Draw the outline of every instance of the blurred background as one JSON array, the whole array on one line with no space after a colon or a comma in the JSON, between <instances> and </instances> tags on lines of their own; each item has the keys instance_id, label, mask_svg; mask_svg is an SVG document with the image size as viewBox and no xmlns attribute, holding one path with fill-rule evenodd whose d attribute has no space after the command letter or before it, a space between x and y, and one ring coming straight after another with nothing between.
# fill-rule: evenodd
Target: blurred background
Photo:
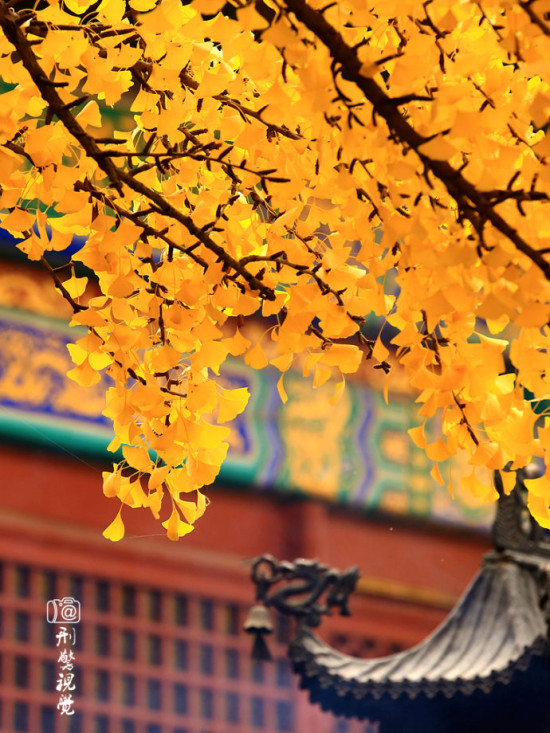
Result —
<instances>
[{"instance_id":1,"label":"blurred background","mask_svg":"<svg viewBox=\"0 0 550 733\"><path fill-rule=\"evenodd\" d=\"M206 491L212 503L191 534L174 544L147 510L125 510L126 538L115 545L101 535L120 507L102 495L102 473L116 458L106 450L113 435L109 420L102 415L107 378L86 390L65 377L72 364L65 345L80 335L68 326L71 315L44 269L22 258L9 234L0 232L0 568L0 725L1 731L67 733L377 733L377 721L349 722L319 712L298 689L285 656L289 628L279 619L270 645L274 662L252 661L250 639L241 629L255 595L249 576L251 557L268 552L283 560L307 556L341 569L357 563L363 576L350 602L352 618L333 617L322 624L321 636L343 652L361 656L382 656L418 643L445 617L471 579L489 545L488 529L495 506L475 503L457 489L454 498L430 476L431 463L413 444L406 431L417 424L414 397L394 364L385 404L386 375L366 363L334 407L327 402L335 387L329 383L315 390L299 371L284 376L288 402L283 406L277 392L278 371L255 371L234 358L222 372L228 386L249 387L249 408L232 425L229 456L216 484ZM47 602L71 597L81 621L67 624L76 638L62 641L56 636L61 626L47 619ZM74 656L71 685L59 659L63 648ZM254 342L266 328L252 319L242 332ZM59 698L70 693L72 702L64 714ZM369 323L375 338L382 325Z\"/></svg>"}]
</instances>

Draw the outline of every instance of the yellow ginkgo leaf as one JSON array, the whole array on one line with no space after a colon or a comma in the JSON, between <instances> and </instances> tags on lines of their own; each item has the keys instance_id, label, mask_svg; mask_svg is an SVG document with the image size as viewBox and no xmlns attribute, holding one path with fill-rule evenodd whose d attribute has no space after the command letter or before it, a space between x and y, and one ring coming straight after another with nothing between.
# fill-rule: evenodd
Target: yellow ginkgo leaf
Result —
<instances>
[{"instance_id":1,"label":"yellow ginkgo leaf","mask_svg":"<svg viewBox=\"0 0 550 733\"><path fill-rule=\"evenodd\" d=\"M120 21L126 11L126 5L125 0L102 0L97 11L100 15L104 17L107 22L113 24Z\"/></svg>"},{"instance_id":2,"label":"yellow ginkgo leaf","mask_svg":"<svg viewBox=\"0 0 550 733\"><path fill-rule=\"evenodd\" d=\"M315 364L314 368L313 387L316 388L324 384L331 378L332 374L332 369L322 364Z\"/></svg>"},{"instance_id":3,"label":"yellow ginkgo leaf","mask_svg":"<svg viewBox=\"0 0 550 733\"><path fill-rule=\"evenodd\" d=\"M121 512L119 511L112 523L103 531L103 536L108 539L114 542L121 540L124 536L125 532L125 528L121 516Z\"/></svg>"},{"instance_id":4,"label":"yellow ginkgo leaf","mask_svg":"<svg viewBox=\"0 0 550 733\"><path fill-rule=\"evenodd\" d=\"M178 498L174 498L175 503L185 519L189 524L193 524L197 517L197 507L195 503L191 501L182 500Z\"/></svg>"},{"instance_id":5,"label":"yellow ginkgo leaf","mask_svg":"<svg viewBox=\"0 0 550 733\"><path fill-rule=\"evenodd\" d=\"M106 496L111 498L118 495L120 490L121 482L121 475L116 472L102 472L103 482L103 491Z\"/></svg>"},{"instance_id":6,"label":"yellow ginkgo leaf","mask_svg":"<svg viewBox=\"0 0 550 733\"><path fill-rule=\"evenodd\" d=\"M158 520L160 511L162 504L163 493L162 485L158 485L155 491L149 493L148 498L148 505L154 517Z\"/></svg>"},{"instance_id":7,"label":"yellow ginkgo leaf","mask_svg":"<svg viewBox=\"0 0 550 733\"><path fill-rule=\"evenodd\" d=\"M157 489L165 480L170 470L170 466L156 466L151 472L149 477L148 484L149 491L153 491Z\"/></svg>"},{"instance_id":8,"label":"yellow ginkgo leaf","mask_svg":"<svg viewBox=\"0 0 550 733\"><path fill-rule=\"evenodd\" d=\"M197 491L196 519L197 519L203 516L204 513L207 506L209 505L210 501L204 494L199 491Z\"/></svg>"},{"instance_id":9,"label":"yellow ginkgo leaf","mask_svg":"<svg viewBox=\"0 0 550 733\"><path fill-rule=\"evenodd\" d=\"M76 118L83 127L90 126L98 128L102 127L102 120L99 106L95 100L91 100L85 104L76 116ZM114 2L117 0L108 0L109 4Z\"/></svg>"},{"instance_id":10,"label":"yellow ginkgo leaf","mask_svg":"<svg viewBox=\"0 0 550 733\"><path fill-rule=\"evenodd\" d=\"M94 369L98 371L104 369L113 363L113 357L109 354L101 351L97 351L89 354L88 359L90 366Z\"/></svg>"},{"instance_id":11,"label":"yellow ginkgo leaf","mask_svg":"<svg viewBox=\"0 0 550 733\"><path fill-rule=\"evenodd\" d=\"M327 366L337 366L342 373L352 373L357 371L358 367L361 362L363 355L360 349L353 345L341 344L333 344L323 352L320 361Z\"/></svg>"},{"instance_id":12,"label":"yellow ginkgo leaf","mask_svg":"<svg viewBox=\"0 0 550 733\"><path fill-rule=\"evenodd\" d=\"M500 474L502 481L505 494L509 495L515 487L517 479L517 476L515 472L501 470Z\"/></svg>"},{"instance_id":13,"label":"yellow ginkgo leaf","mask_svg":"<svg viewBox=\"0 0 550 733\"><path fill-rule=\"evenodd\" d=\"M107 447L107 451L114 452L118 451L121 446L121 440L119 436L115 436L110 442Z\"/></svg>"},{"instance_id":14,"label":"yellow ginkgo leaf","mask_svg":"<svg viewBox=\"0 0 550 733\"><path fill-rule=\"evenodd\" d=\"M187 523L182 520L176 508L174 507L168 520L162 522L162 526L167 529L167 536L170 540L175 541L189 533L194 529L193 525Z\"/></svg>"},{"instance_id":15,"label":"yellow ginkgo leaf","mask_svg":"<svg viewBox=\"0 0 550 733\"><path fill-rule=\"evenodd\" d=\"M285 405L288 400L288 396L284 386L283 380L284 378L284 374L281 374L281 375L277 383L277 389L282 402L283 402Z\"/></svg>"},{"instance_id":16,"label":"yellow ginkgo leaf","mask_svg":"<svg viewBox=\"0 0 550 733\"><path fill-rule=\"evenodd\" d=\"M438 462L443 461L448 459L451 454L451 450L447 442L443 438L436 441L425 446L426 454L431 460Z\"/></svg>"},{"instance_id":17,"label":"yellow ginkgo leaf","mask_svg":"<svg viewBox=\"0 0 550 733\"><path fill-rule=\"evenodd\" d=\"M86 360L76 367L67 372L67 376L82 386L88 387L98 383L101 378L99 373L89 363L87 358Z\"/></svg>"},{"instance_id":18,"label":"yellow ginkgo leaf","mask_svg":"<svg viewBox=\"0 0 550 733\"><path fill-rule=\"evenodd\" d=\"M294 353L289 353L271 359L269 363L274 366L282 372L286 372L291 366L294 360Z\"/></svg>"},{"instance_id":19,"label":"yellow ginkgo leaf","mask_svg":"<svg viewBox=\"0 0 550 733\"><path fill-rule=\"evenodd\" d=\"M535 479L525 479L524 482L529 494L543 499L548 503L550 503L550 480L545 474Z\"/></svg>"},{"instance_id":20,"label":"yellow ginkgo leaf","mask_svg":"<svg viewBox=\"0 0 550 733\"><path fill-rule=\"evenodd\" d=\"M194 0L194 6L201 13L207 15L213 15L219 12L223 8L225 4L225 0Z\"/></svg>"},{"instance_id":21,"label":"yellow ginkgo leaf","mask_svg":"<svg viewBox=\"0 0 550 733\"><path fill-rule=\"evenodd\" d=\"M2 228L14 233L21 233L31 229L36 221L36 216L32 213L21 208L17 207L15 209L1 220Z\"/></svg>"},{"instance_id":22,"label":"yellow ginkgo leaf","mask_svg":"<svg viewBox=\"0 0 550 733\"><path fill-rule=\"evenodd\" d=\"M248 388L243 388L228 390L223 390L219 397L219 408L217 422L222 423L232 420L239 414L243 412L248 402L250 395Z\"/></svg>"},{"instance_id":23,"label":"yellow ginkgo leaf","mask_svg":"<svg viewBox=\"0 0 550 733\"><path fill-rule=\"evenodd\" d=\"M531 514L540 526L547 529L550 529L550 510L549 499L543 497L529 491L527 498L527 505Z\"/></svg>"},{"instance_id":24,"label":"yellow ginkgo leaf","mask_svg":"<svg viewBox=\"0 0 550 733\"><path fill-rule=\"evenodd\" d=\"M63 286L71 296L72 298L76 299L83 295L86 289L88 282L88 277L73 277L63 283Z\"/></svg>"},{"instance_id":25,"label":"yellow ginkgo leaf","mask_svg":"<svg viewBox=\"0 0 550 733\"><path fill-rule=\"evenodd\" d=\"M232 337L224 339L222 343L227 347L229 353L233 356L237 356L243 354L248 349L251 344L250 340L243 336L240 330L238 328Z\"/></svg>"},{"instance_id":26,"label":"yellow ginkgo leaf","mask_svg":"<svg viewBox=\"0 0 550 733\"><path fill-rule=\"evenodd\" d=\"M383 344L380 335L376 340L372 353L372 356L379 362L385 361L389 355L389 351Z\"/></svg>"},{"instance_id":27,"label":"yellow ginkgo leaf","mask_svg":"<svg viewBox=\"0 0 550 733\"><path fill-rule=\"evenodd\" d=\"M424 432L425 424L412 428L407 431L414 443L420 448L426 448L426 438Z\"/></svg>"},{"instance_id":28,"label":"yellow ginkgo leaf","mask_svg":"<svg viewBox=\"0 0 550 733\"><path fill-rule=\"evenodd\" d=\"M129 465L141 471L146 472L151 471L152 461L147 449L144 445L139 446L123 446L122 450L124 457Z\"/></svg>"},{"instance_id":29,"label":"yellow ginkgo leaf","mask_svg":"<svg viewBox=\"0 0 550 733\"><path fill-rule=\"evenodd\" d=\"M246 353L244 358L246 363L250 366L255 369L262 369L266 367L268 363L266 355L259 342L254 346Z\"/></svg>"},{"instance_id":30,"label":"yellow ginkgo leaf","mask_svg":"<svg viewBox=\"0 0 550 733\"><path fill-rule=\"evenodd\" d=\"M434 463L434 464L430 472L430 474L439 485L443 486L445 482L441 475L441 474L438 463Z\"/></svg>"},{"instance_id":31,"label":"yellow ginkgo leaf","mask_svg":"<svg viewBox=\"0 0 550 733\"><path fill-rule=\"evenodd\" d=\"M216 387L216 383L212 380L207 380L199 384L195 385L189 388L186 403L187 409L194 413L211 413L215 408L218 402L218 391Z\"/></svg>"},{"instance_id":32,"label":"yellow ginkgo leaf","mask_svg":"<svg viewBox=\"0 0 550 733\"><path fill-rule=\"evenodd\" d=\"M138 12L146 12L151 10L157 6L159 0L130 0L130 5L132 9Z\"/></svg>"},{"instance_id":33,"label":"yellow ginkgo leaf","mask_svg":"<svg viewBox=\"0 0 550 733\"><path fill-rule=\"evenodd\" d=\"M335 389L333 393L329 398L329 403L334 406L340 401L343 395L345 388L345 379L342 375L341 381L337 384Z\"/></svg>"},{"instance_id":34,"label":"yellow ginkgo leaf","mask_svg":"<svg viewBox=\"0 0 550 733\"><path fill-rule=\"evenodd\" d=\"M471 474L465 476L460 479L462 486L468 491L477 499L483 502L495 501L499 496L493 486L488 482L483 482L478 479L474 470Z\"/></svg>"},{"instance_id":35,"label":"yellow ginkgo leaf","mask_svg":"<svg viewBox=\"0 0 550 733\"><path fill-rule=\"evenodd\" d=\"M443 136L439 135L428 142L424 143L420 146L420 151L425 155L436 160L447 160L457 153L457 150Z\"/></svg>"},{"instance_id":36,"label":"yellow ginkgo leaf","mask_svg":"<svg viewBox=\"0 0 550 733\"><path fill-rule=\"evenodd\" d=\"M71 12L78 15L83 15L93 3L88 0L63 0L63 5Z\"/></svg>"},{"instance_id":37,"label":"yellow ginkgo leaf","mask_svg":"<svg viewBox=\"0 0 550 733\"><path fill-rule=\"evenodd\" d=\"M82 364L89 356L89 352L79 344L75 343L75 344L70 343L66 345L70 355L73 362L78 365Z\"/></svg>"},{"instance_id":38,"label":"yellow ginkgo leaf","mask_svg":"<svg viewBox=\"0 0 550 733\"><path fill-rule=\"evenodd\" d=\"M219 341L206 341L201 347L193 356L191 361L193 369L199 371L208 368L218 374L221 365L227 356L228 350L226 344Z\"/></svg>"},{"instance_id":39,"label":"yellow ginkgo leaf","mask_svg":"<svg viewBox=\"0 0 550 733\"><path fill-rule=\"evenodd\" d=\"M127 484L127 490L122 489L119 495L120 500L126 505L133 508L146 507L150 507L150 500L148 495L146 495L142 488L139 480L129 480Z\"/></svg>"}]
</instances>

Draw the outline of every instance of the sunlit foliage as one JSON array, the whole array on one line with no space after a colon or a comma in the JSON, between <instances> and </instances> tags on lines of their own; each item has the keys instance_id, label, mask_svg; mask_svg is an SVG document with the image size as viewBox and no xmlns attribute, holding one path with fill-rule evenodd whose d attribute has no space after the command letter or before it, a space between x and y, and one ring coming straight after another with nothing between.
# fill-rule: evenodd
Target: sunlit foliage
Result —
<instances>
[{"instance_id":1,"label":"sunlit foliage","mask_svg":"<svg viewBox=\"0 0 550 733\"><path fill-rule=\"evenodd\" d=\"M443 482L437 465L461 452L472 466L463 484L479 497L492 496L486 469L519 468L550 451L550 427L536 426L540 403L549 396L550 181L548 119L550 108L550 3L545 0L427 0L345 0L334 3L298 0L233 1L125 0L50 0L30 9L0 0L0 75L5 85L0 112L0 169L2 226L25 240L19 246L32 259L42 261L74 311L73 322L89 329L71 348L74 379L84 386L95 382L101 369L113 377L105 414L111 417L124 460L104 476L104 493L131 507L149 507L174 540L190 531L207 504L201 489L215 479L227 451L228 422L246 408L248 390L223 388L217 376L227 355L241 355L256 370L271 364L282 372L278 391L285 400L283 374L294 365L319 384L338 374L334 400L365 357L388 372L388 334L421 404L422 425L410 432L434 463L434 477ZM529 482L531 510L542 523L549 524L550 474ZM65 249L74 233L88 238L69 266L55 271L48 262L49 251ZM264 338L252 344L241 331L245 319L260 315L266 322ZM106 134L111 108L130 109L129 124ZM75 264L95 272L101 294L83 300L87 279ZM372 341L361 330L369 313L388 325ZM125 529L119 512L105 536L119 540ZM513 473L502 473L508 490Z\"/></svg>"}]
</instances>

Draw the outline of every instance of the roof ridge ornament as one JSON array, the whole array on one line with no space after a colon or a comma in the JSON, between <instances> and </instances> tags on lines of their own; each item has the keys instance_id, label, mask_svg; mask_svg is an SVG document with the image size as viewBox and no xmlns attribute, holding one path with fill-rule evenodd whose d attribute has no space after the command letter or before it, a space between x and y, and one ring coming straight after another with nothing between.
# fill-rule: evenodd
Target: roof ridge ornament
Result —
<instances>
[{"instance_id":1,"label":"roof ridge ornament","mask_svg":"<svg viewBox=\"0 0 550 733\"><path fill-rule=\"evenodd\" d=\"M315 627L320 625L322 615L332 615L332 609L337 608L341 615L349 616L348 600L350 593L354 590L360 575L357 566L353 566L342 572L314 560L299 558L293 561L279 561L270 554L265 554L252 560L251 578L256 586L256 601L267 607L271 607L283 614L295 617L302 626Z\"/></svg>"},{"instance_id":2,"label":"roof ridge ornament","mask_svg":"<svg viewBox=\"0 0 550 733\"><path fill-rule=\"evenodd\" d=\"M494 549L499 552L513 551L526 554L534 558L550 558L550 533L539 525L529 512L527 501L527 489L525 485L525 479L533 478L536 467L529 466L525 469L516 470L516 482L512 491L506 494L501 476L498 470L494 472L494 483L499 496L491 533Z\"/></svg>"}]
</instances>

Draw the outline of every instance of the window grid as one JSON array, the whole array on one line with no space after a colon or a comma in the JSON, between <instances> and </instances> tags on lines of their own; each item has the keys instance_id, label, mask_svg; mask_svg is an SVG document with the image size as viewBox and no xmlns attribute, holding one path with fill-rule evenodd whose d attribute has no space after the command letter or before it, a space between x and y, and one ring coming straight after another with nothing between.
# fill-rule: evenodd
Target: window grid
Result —
<instances>
[{"instance_id":1,"label":"window grid","mask_svg":"<svg viewBox=\"0 0 550 733\"><path fill-rule=\"evenodd\" d=\"M271 665L250 660L250 638L238 631L249 609L230 601L224 602L207 597L117 581L9 562L4 569L4 592L0 597L0 612L5 622L0 638L0 671L12 691L0 700L3 719L15 730L49 733L131 732L190 733L297 733L295 683L288 687L283 657L287 649L271 639L271 649L278 661ZM46 601L70 595L81 603L82 622L75 626L77 632L75 678L75 713L70 720L61 719L56 707L59 695L55 688L58 672L55 636L58 627L46 621Z\"/></svg>"}]
</instances>

